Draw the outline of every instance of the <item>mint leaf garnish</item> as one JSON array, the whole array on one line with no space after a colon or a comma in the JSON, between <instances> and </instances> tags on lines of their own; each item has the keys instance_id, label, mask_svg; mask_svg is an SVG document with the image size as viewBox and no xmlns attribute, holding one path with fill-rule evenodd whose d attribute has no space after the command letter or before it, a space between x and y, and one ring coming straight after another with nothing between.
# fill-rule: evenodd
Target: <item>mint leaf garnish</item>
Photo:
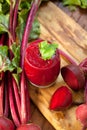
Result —
<instances>
[{"instance_id":1,"label":"mint leaf garnish","mask_svg":"<svg viewBox=\"0 0 87 130\"><path fill-rule=\"evenodd\" d=\"M47 60L51 59L54 54L55 56L56 49L58 48L58 44L54 43L49 44L47 41L42 41L39 45L39 47L42 59Z\"/></svg>"}]
</instances>

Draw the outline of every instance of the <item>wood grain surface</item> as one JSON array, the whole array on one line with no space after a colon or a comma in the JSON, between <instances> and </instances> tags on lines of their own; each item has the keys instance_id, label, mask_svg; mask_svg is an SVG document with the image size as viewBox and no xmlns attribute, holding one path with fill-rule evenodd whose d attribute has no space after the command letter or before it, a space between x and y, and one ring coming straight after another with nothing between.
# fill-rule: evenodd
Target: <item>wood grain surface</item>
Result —
<instances>
[{"instance_id":1,"label":"wood grain surface","mask_svg":"<svg viewBox=\"0 0 87 130\"><path fill-rule=\"evenodd\" d=\"M48 3L41 6L39 11L38 14L38 18L41 24L41 38L46 39L52 41L57 41L59 45L60 49L61 49L67 53L78 63L82 60L87 56L87 27L86 23L87 19L87 14L84 10L80 10L78 7L75 12L71 12L67 7L63 7L62 3L60 2L55 1L54 3L48 2ZM75 115L75 110L77 106L76 105L72 106L68 109L65 111L57 111L57 112L49 110L49 105L51 97L55 90L62 85L65 84L60 74L59 76L56 83L52 87L43 89L35 88L34 86L30 86L30 96L34 104L32 102L32 108L31 106L32 112L32 116L31 120L36 123L40 125L43 130L55 130L53 129L60 130L81 130L82 128L81 124L76 120ZM68 62L64 60L61 56L61 67L66 64L68 64ZM78 93L76 98L80 96L79 95ZM39 108L40 112L38 110ZM47 120L44 119L46 118ZM36 107L37 105L37 109ZM35 118L36 116L36 120ZM49 123L50 121L50 125Z\"/></svg>"}]
</instances>

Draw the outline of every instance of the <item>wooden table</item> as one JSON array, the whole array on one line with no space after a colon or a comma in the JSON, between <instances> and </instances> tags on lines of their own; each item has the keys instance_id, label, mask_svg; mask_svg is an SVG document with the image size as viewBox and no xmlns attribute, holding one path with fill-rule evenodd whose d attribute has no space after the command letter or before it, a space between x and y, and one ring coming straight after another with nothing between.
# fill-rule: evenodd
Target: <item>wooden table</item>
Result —
<instances>
[{"instance_id":1,"label":"wooden table","mask_svg":"<svg viewBox=\"0 0 87 130\"><path fill-rule=\"evenodd\" d=\"M55 2L53 3L57 5L55 6L57 6L62 10L68 15L73 18L76 22L82 26L82 28L84 28L87 32L87 23L86 25L87 21L87 10L83 10L79 8L76 8L76 11L72 12L70 11L68 7L64 7L61 2L60 2L57 0L51 2ZM31 109L32 115L31 120L36 123L40 125L42 129L43 130L55 130L52 126L45 118L37 108L33 102L31 100Z\"/></svg>"}]
</instances>

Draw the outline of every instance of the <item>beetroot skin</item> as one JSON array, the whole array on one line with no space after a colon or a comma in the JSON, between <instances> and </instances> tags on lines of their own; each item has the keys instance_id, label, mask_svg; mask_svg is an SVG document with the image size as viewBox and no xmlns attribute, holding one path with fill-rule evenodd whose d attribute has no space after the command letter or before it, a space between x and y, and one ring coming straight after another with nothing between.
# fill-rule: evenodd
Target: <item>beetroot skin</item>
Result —
<instances>
[{"instance_id":1,"label":"beetroot skin","mask_svg":"<svg viewBox=\"0 0 87 130\"><path fill-rule=\"evenodd\" d=\"M72 104L72 93L68 87L64 86L63 86L59 88L58 88L53 95L51 99L50 105L50 109L53 110L59 110L64 109L68 107Z\"/></svg>"},{"instance_id":2,"label":"beetroot skin","mask_svg":"<svg viewBox=\"0 0 87 130\"><path fill-rule=\"evenodd\" d=\"M15 130L15 127L12 121L9 119L3 116L0 116L0 130Z\"/></svg>"},{"instance_id":3,"label":"beetroot skin","mask_svg":"<svg viewBox=\"0 0 87 130\"><path fill-rule=\"evenodd\" d=\"M85 78L84 73L79 66L71 64L66 66L65 66L61 69L61 73L64 80L68 85L70 87L74 90L78 90L84 87L85 82Z\"/></svg>"},{"instance_id":4,"label":"beetroot skin","mask_svg":"<svg viewBox=\"0 0 87 130\"><path fill-rule=\"evenodd\" d=\"M16 130L41 130L41 129L38 125L31 123L29 124L23 124L19 126Z\"/></svg>"},{"instance_id":5,"label":"beetroot skin","mask_svg":"<svg viewBox=\"0 0 87 130\"><path fill-rule=\"evenodd\" d=\"M87 127L87 104L81 104L81 105L77 107L76 112L76 116L77 120L78 120L82 123L84 127Z\"/></svg>"}]
</instances>

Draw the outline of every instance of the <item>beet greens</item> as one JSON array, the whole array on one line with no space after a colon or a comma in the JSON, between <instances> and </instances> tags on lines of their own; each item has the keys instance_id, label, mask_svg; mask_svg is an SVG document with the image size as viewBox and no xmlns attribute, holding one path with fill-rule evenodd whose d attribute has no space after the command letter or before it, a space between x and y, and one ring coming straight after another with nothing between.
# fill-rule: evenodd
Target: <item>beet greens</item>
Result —
<instances>
[{"instance_id":1,"label":"beet greens","mask_svg":"<svg viewBox=\"0 0 87 130\"><path fill-rule=\"evenodd\" d=\"M25 130L28 126L30 130L31 129L40 130L40 128L36 125L32 123L32 124L27 125L30 121L30 102L28 90L28 83L26 80L24 69L24 57L27 44L29 41L30 35L34 22L37 11L41 1L39 0L35 0L30 2L30 5L28 1L27 0L24 4L22 0L15 0L17 1L10 0L10 3L6 1L5 1L8 6L9 6L8 13L4 15L3 10L2 13L0 16L0 21L1 33L6 33L7 37L7 42L4 40L6 39L6 36L5 38L4 34L1 35L0 44L0 61L1 59L0 67L1 65L0 72L1 70L0 77L0 101L1 101L0 108L0 115L4 115L7 116L9 111L8 110L10 107L11 117L16 127L20 127L18 128L21 129L21 125L25 123L24 128ZM21 32L21 35L18 39L18 33L16 33L16 28L17 30L17 31ZM20 14L22 14L23 9L25 12L25 16ZM27 6L27 10L26 12L23 7ZM11 130L15 129L11 127L7 129L9 130ZM20 27L22 24L22 32ZM5 41L5 45L2 43ZM6 118L4 119L3 117L3 120L7 120ZM3 127L5 126L2 126L3 130L4 129ZM25 19L26 17L26 21L24 21ZM24 5L25 3L25 6L22 6ZM2 121L3 123L5 122L3 121ZM3 103L4 100L4 105ZM0 120L1 122L1 117Z\"/></svg>"}]
</instances>

